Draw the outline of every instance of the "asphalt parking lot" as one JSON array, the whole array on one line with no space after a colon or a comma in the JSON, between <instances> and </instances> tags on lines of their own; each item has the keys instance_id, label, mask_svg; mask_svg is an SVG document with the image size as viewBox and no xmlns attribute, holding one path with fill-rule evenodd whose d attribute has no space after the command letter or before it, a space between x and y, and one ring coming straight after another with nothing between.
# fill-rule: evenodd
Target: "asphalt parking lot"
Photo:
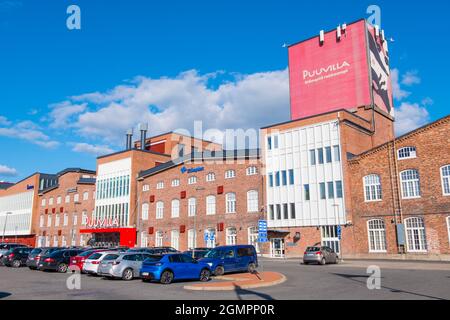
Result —
<instances>
[{"instance_id":1,"label":"asphalt parking lot","mask_svg":"<svg viewBox=\"0 0 450 320\"><path fill-rule=\"evenodd\" d=\"M155 283L145 283L138 279L127 282L120 280L110 280L81 274L81 289L69 290L66 285L66 281L70 275L51 272L32 271L27 268L16 269L5 267L0 267L0 299L79 299L100 300L117 299L121 300L140 299L152 299L177 300L181 299L200 300L213 300L283 299L294 300L323 299L329 300L340 299L360 300L383 299L424 299L445 300L450 299L450 264L444 263L400 262L378 261L347 261L338 265L317 266L313 265L302 265L296 260L272 260L262 259L261 271L277 271L287 276L287 281L276 286L249 290L237 288L232 291L190 291L183 288L186 283L175 283L166 286ZM381 273L381 288L373 290L367 289L367 268L371 265L379 266Z\"/></svg>"}]
</instances>

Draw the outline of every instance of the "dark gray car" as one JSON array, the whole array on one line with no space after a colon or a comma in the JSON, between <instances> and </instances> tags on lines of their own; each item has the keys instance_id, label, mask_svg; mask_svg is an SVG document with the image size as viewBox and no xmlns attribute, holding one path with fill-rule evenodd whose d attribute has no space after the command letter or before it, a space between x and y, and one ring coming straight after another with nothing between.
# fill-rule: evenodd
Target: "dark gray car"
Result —
<instances>
[{"instance_id":1,"label":"dark gray car","mask_svg":"<svg viewBox=\"0 0 450 320\"><path fill-rule=\"evenodd\" d=\"M306 251L304 252L303 261L304 264L314 263L322 265L329 264L335 264L339 263L339 258L336 252L332 249L326 246L317 245L315 246L307 247Z\"/></svg>"},{"instance_id":2,"label":"dark gray car","mask_svg":"<svg viewBox=\"0 0 450 320\"><path fill-rule=\"evenodd\" d=\"M53 252L61 249L62 248L54 247L44 247L40 248L36 248L31 251L26 262L26 266L30 269L35 271L38 267L39 262L42 257L50 255Z\"/></svg>"}]
</instances>

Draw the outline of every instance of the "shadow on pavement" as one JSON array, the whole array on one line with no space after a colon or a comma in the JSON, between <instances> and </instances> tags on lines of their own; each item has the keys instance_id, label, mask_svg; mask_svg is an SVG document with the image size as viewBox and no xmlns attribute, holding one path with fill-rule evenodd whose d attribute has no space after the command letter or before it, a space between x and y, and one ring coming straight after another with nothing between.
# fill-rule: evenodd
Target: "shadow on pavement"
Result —
<instances>
[{"instance_id":1,"label":"shadow on pavement","mask_svg":"<svg viewBox=\"0 0 450 320\"><path fill-rule=\"evenodd\" d=\"M0 292L0 299L5 298L12 295L11 294L11 293L4 292Z\"/></svg>"},{"instance_id":2,"label":"shadow on pavement","mask_svg":"<svg viewBox=\"0 0 450 320\"><path fill-rule=\"evenodd\" d=\"M242 297L244 295L255 295L265 300L276 300L271 296L267 294L262 293L255 291L250 290L241 288L240 286L235 285L235 291L237 295L239 300L243 300Z\"/></svg>"},{"instance_id":3,"label":"shadow on pavement","mask_svg":"<svg viewBox=\"0 0 450 320\"><path fill-rule=\"evenodd\" d=\"M404 293L421 297L426 298L438 300L446 300L446 299L438 297L432 296L404 290L392 288L384 286L380 287L387 290L389 290L394 293ZM364 284L366 284L366 281L362 280L362 281L357 278L362 278L367 279L371 276L369 275L364 275L356 274L358 275L352 274L347 274L331 273L333 274L347 279L353 281ZM383 279L383 277L380 278Z\"/></svg>"}]
</instances>

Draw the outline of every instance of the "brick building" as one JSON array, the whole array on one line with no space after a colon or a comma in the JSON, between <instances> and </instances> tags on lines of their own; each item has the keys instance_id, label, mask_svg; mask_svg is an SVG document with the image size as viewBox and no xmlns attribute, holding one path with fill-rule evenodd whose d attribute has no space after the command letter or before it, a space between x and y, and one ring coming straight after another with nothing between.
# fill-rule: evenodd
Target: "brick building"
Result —
<instances>
[{"instance_id":1,"label":"brick building","mask_svg":"<svg viewBox=\"0 0 450 320\"><path fill-rule=\"evenodd\" d=\"M214 247L220 245L250 243L257 245L257 230L258 220L264 217L262 210L263 198L263 178L260 173L259 150L237 150L233 151L196 152L139 173L140 206L139 229L140 237L139 246L171 246L180 250L197 247Z\"/></svg>"},{"instance_id":2,"label":"brick building","mask_svg":"<svg viewBox=\"0 0 450 320\"><path fill-rule=\"evenodd\" d=\"M95 207L95 190L96 172L94 171L77 168L68 168L56 174L58 183L39 192L39 197L37 215L37 227L39 231L37 234L36 246L59 246L63 247L67 246L86 245L89 238L79 233L80 229L87 225L88 219Z\"/></svg>"},{"instance_id":3,"label":"brick building","mask_svg":"<svg viewBox=\"0 0 450 320\"><path fill-rule=\"evenodd\" d=\"M402 258L415 259L450 259L450 115L434 122L351 158L348 162L351 185L351 194L354 240L354 256L377 258L399 257L399 254L406 253Z\"/></svg>"}]
</instances>

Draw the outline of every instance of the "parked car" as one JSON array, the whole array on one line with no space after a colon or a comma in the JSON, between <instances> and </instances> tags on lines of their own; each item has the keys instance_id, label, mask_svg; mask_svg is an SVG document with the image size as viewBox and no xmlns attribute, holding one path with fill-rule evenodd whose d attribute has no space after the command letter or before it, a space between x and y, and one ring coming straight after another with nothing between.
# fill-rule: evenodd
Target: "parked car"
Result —
<instances>
[{"instance_id":1,"label":"parked car","mask_svg":"<svg viewBox=\"0 0 450 320\"><path fill-rule=\"evenodd\" d=\"M10 266L16 268L18 268L25 265L29 254L33 248L25 247L15 247L13 248L12 248L4 254L3 260L3 264L6 266Z\"/></svg>"},{"instance_id":2,"label":"parked car","mask_svg":"<svg viewBox=\"0 0 450 320\"><path fill-rule=\"evenodd\" d=\"M193 279L197 279L201 281L209 281L211 274L211 270L208 264L200 262L185 254L166 254L162 255L151 255L144 261L140 272L140 276L144 282L153 280L158 281L163 284L170 284L173 280Z\"/></svg>"},{"instance_id":3,"label":"parked car","mask_svg":"<svg viewBox=\"0 0 450 320\"><path fill-rule=\"evenodd\" d=\"M20 247L26 247L25 245L16 243L0 243L0 264L4 254L10 250L11 248Z\"/></svg>"},{"instance_id":4,"label":"parked car","mask_svg":"<svg viewBox=\"0 0 450 320\"><path fill-rule=\"evenodd\" d=\"M339 262L339 258L334 250L326 246L322 246L318 245L319 246L313 246L307 247L306 251L304 252L303 261L304 264L315 263L322 265L333 263L336 264Z\"/></svg>"},{"instance_id":5,"label":"parked car","mask_svg":"<svg viewBox=\"0 0 450 320\"><path fill-rule=\"evenodd\" d=\"M153 249L157 250L160 254L171 253L180 253L179 251L172 247L154 247Z\"/></svg>"},{"instance_id":6,"label":"parked car","mask_svg":"<svg viewBox=\"0 0 450 320\"><path fill-rule=\"evenodd\" d=\"M221 275L232 272L241 272L246 271L251 273L255 272L258 266L258 262L256 250L253 245L235 245L233 246L223 246L217 247L208 252L202 260L201 258L198 262L207 263L215 275Z\"/></svg>"},{"instance_id":7,"label":"parked car","mask_svg":"<svg viewBox=\"0 0 450 320\"><path fill-rule=\"evenodd\" d=\"M140 270L142 266L143 261L151 255L144 253L140 253L126 252L124 253L120 253L118 257L114 260L109 260L105 261L104 258L98 269L98 275L109 278L120 278L127 281L139 276Z\"/></svg>"},{"instance_id":8,"label":"parked car","mask_svg":"<svg viewBox=\"0 0 450 320\"><path fill-rule=\"evenodd\" d=\"M83 266L85 262L85 260L91 256L93 254L99 252L106 251L106 249L102 249L90 250L90 249L82 252L77 255L78 256L73 257L70 259L69 268L71 270L80 270L82 273Z\"/></svg>"},{"instance_id":9,"label":"parked car","mask_svg":"<svg viewBox=\"0 0 450 320\"><path fill-rule=\"evenodd\" d=\"M195 249L194 249L183 252L183 254L189 255L189 256L194 258L195 260L199 260L205 257L205 255L212 249L204 248L197 248Z\"/></svg>"},{"instance_id":10,"label":"parked car","mask_svg":"<svg viewBox=\"0 0 450 320\"><path fill-rule=\"evenodd\" d=\"M93 275L97 275L98 273L98 269L100 264L103 260L107 261L111 261L117 259L119 256L120 252L116 251L100 251L102 252L97 252L89 256L85 261L81 270L85 273Z\"/></svg>"},{"instance_id":11,"label":"parked car","mask_svg":"<svg viewBox=\"0 0 450 320\"><path fill-rule=\"evenodd\" d=\"M84 251L80 249L64 249L62 250L58 250L51 253L47 256L42 257L39 262L38 267L39 270L48 271L46 270L57 271L63 273L67 272L70 261L70 259L74 257Z\"/></svg>"},{"instance_id":12,"label":"parked car","mask_svg":"<svg viewBox=\"0 0 450 320\"><path fill-rule=\"evenodd\" d=\"M30 269L35 271L38 267L39 262L42 256L47 256L51 253L58 250L61 250L61 248L55 247L42 247L40 248L36 248L31 251L26 262L26 266Z\"/></svg>"},{"instance_id":13,"label":"parked car","mask_svg":"<svg viewBox=\"0 0 450 320\"><path fill-rule=\"evenodd\" d=\"M175 249L171 247L155 247L157 248L149 247L146 247L142 248L132 248L127 250L126 252L133 252L146 253L154 255L159 255L169 253L177 253L179 252Z\"/></svg>"}]
</instances>

